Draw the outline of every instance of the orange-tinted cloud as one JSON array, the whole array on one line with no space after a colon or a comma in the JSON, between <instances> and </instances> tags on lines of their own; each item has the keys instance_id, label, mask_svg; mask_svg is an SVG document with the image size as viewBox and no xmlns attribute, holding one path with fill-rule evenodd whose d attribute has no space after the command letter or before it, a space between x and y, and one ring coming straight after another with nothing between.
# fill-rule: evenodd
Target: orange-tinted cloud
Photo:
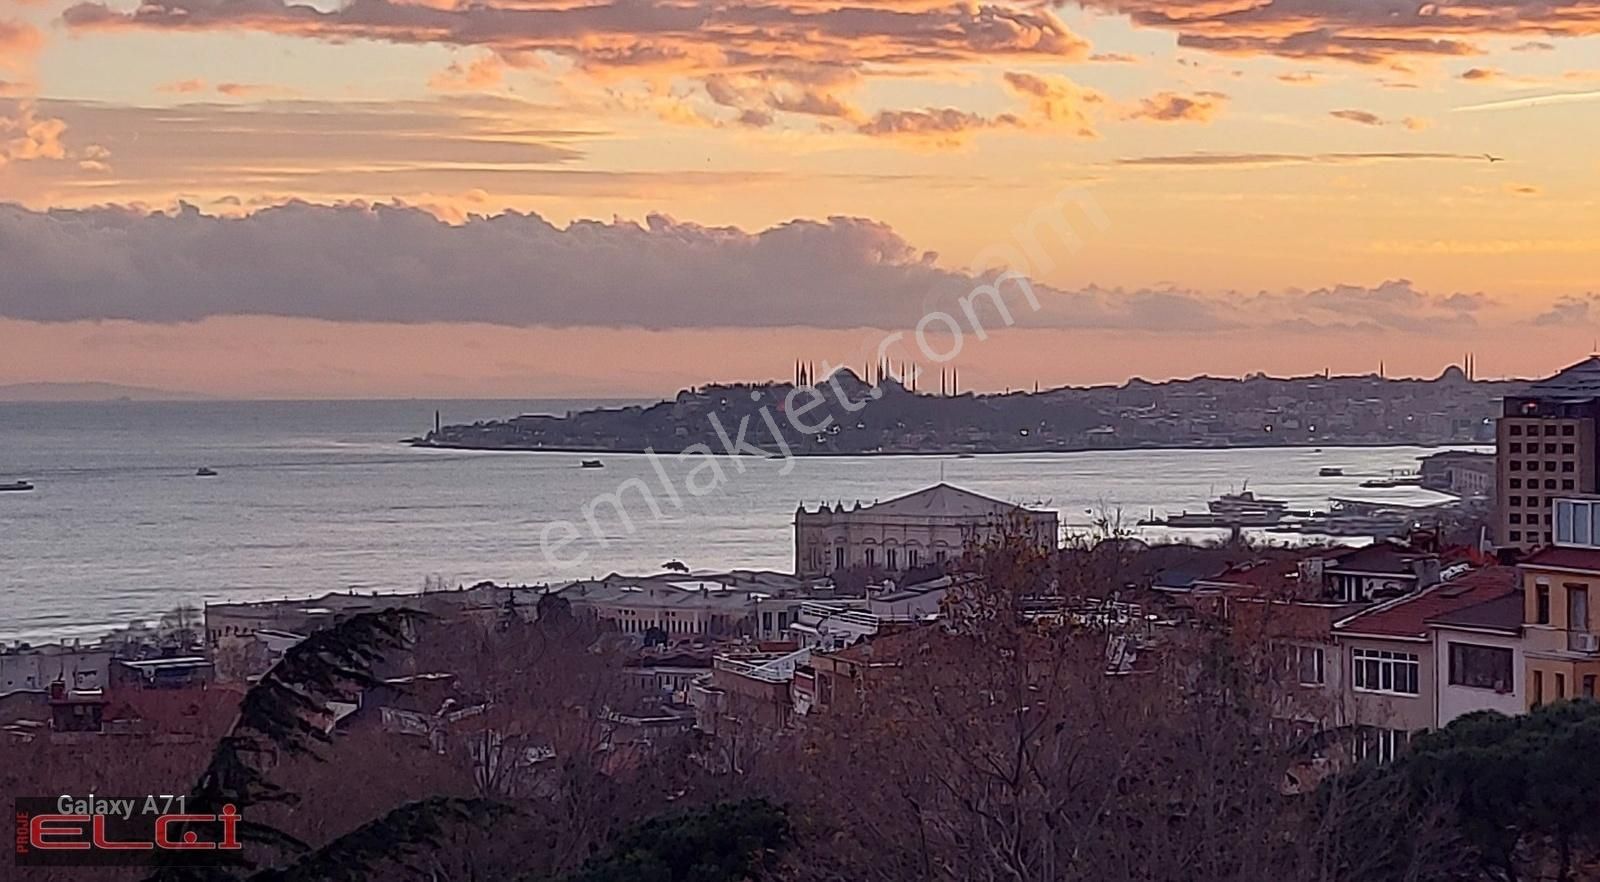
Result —
<instances>
[{"instance_id":1,"label":"orange-tinted cloud","mask_svg":"<svg viewBox=\"0 0 1600 882\"><path fill-rule=\"evenodd\" d=\"M1054 127L1070 131L1080 137L1092 138L1097 136L1090 114L1090 108L1105 104L1106 98L1098 92L1081 86L1065 77L1039 75L1017 72L1009 72L1004 75L1004 81L1009 88L1028 102L1032 116Z\"/></svg>"},{"instance_id":2,"label":"orange-tinted cloud","mask_svg":"<svg viewBox=\"0 0 1600 882\"><path fill-rule=\"evenodd\" d=\"M44 42L43 34L29 23L14 20L0 19L0 67L12 69L17 69L20 65L17 60L36 54L42 47Z\"/></svg>"},{"instance_id":3,"label":"orange-tinted cloud","mask_svg":"<svg viewBox=\"0 0 1600 882\"><path fill-rule=\"evenodd\" d=\"M61 119L39 115L34 103L26 100L9 104L0 103L0 167L12 162L48 159L59 160L67 158L67 151L61 140L67 127Z\"/></svg>"},{"instance_id":4,"label":"orange-tinted cloud","mask_svg":"<svg viewBox=\"0 0 1600 882\"><path fill-rule=\"evenodd\" d=\"M1331 110L1329 115L1335 118L1368 126L1381 126L1385 124L1384 120L1377 115L1367 111L1353 109Z\"/></svg>"},{"instance_id":5,"label":"orange-tinted cloud","mask_svg":"<svg viewBox=\"0 0 1600 882\"><path fill-rule=\"evenodd\" d=\"M217 85L216 90L219 94L236 98L252 98L283 97L295 94L294 90L284 87L271 85L225 82Z\"/></svg>"},{"instance_id":6,"label":"orange-tinted cloud","mask_svg":"<svg viewBox=\"0 0 1600 882\"><path fill-rule=\"evenodd\" d=\"M1483 54L1482 39L1494 36L1571 37L1600 34L1600 23L1592 0L1556 0L1537 4L1522 0L1471 0L1448 4L1389 0L1354 2L1347 0L1298 0L1294 2L1235 2L1231 0L1085 0L1085 6L1128 15L1136 25L1174 31L1181 47L1233 54L1328 59L1358 64L1394 66L1406 64L1409 59L1459 57Z\"/></svg>"},{"instance_id":7,"label":"orange-tinted cloud","mask_svg":"<svg viewBox=\"0 0 1600 882\"><path fill-rule=\"evenodd\" d=\"M197 78L162 84L156 87L156 91L174 94L193 94L207 91L209 87L204 79Z\"/></svg>"},{"instance_id":8,"label":"orange-tinted cloud","mask_svg":"<svg viewBox=\"0 0 1600 882\"><path fill-rule=\"evenodd\" d=\"M1505 72L1496 68L1474 67L1460 73L1460 79L1471 82L1486 82L1500 79L1505 76Z\"/></svg>"},{"instance_id":9,"label":"orange-tinted cloud","mask_svg":"<svg viewBox=\"0 0 1600 882\"><path fill-rule=\"evenodd\" d=\"M1203 91L1188 95L1164 91L1143 99L1125 115L1127 119L1163 122L1208 122L1220 114L1228 101L1228 95L1219 92Z\"/></svg>"},{"instance_id":10,"label":"orange-tinted cloud","mask_svg":"<svg viewBox=\"0 0 1600 882\"><path fill-rule=\"evenodd\" d=\"M454 62L429 80L429 88L438 91L480 91L497 87L503 84L508 65L499 55L489 54L468 63Z\"/></svg>"},{"instance_id":11,"label":"orange-tinted cloud","mask_svg":"<svg viewBox=\"0 0 1600 882\"><path fill-rule=\"evenodd\" d=\"M589 69L665 68L688 72L789 65L853 63L898 66L1006 58L1041 57L1076 59L1087 56L1089 46L1048 9L1013 5L940 5L868 0L850 8L796 0L711 5L651 0L605 0L589 4L549 4L499 0L451 6L372 0L341 5L328 12L284 0L225 2L218 0L157 0L128 11L97 2L79 3L62 15L71 29L252 30L331 40L362 38L394 42L486 47L509 53L546 52L566 57Z\"/></svg>"}]
</instances>

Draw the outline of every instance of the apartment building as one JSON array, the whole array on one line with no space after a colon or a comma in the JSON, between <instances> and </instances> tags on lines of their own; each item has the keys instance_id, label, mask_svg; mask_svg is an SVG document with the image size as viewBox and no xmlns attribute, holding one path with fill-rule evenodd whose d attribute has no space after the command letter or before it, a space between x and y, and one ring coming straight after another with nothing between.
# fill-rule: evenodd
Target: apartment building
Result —
<instances>
[{"instance_id":1,"label":"apartment building","mask_svg":"<svg viewBox=\"0 0 1600 882\"><path fill-rule=\"evenodd\" d=\"M1506 394L1496 429L1496 473L1497 541L1501 546L1531 550L1554 542L1552 501L1559 496L1597 493L1596 474L1596 425L1600 418L1600 356L1593 356L1515 394Z\"/></svg>"},{"instance_id":2,"label":"apartment building","mask_svg":"<svg viewBox=\"0 0 1600 882\"><path fill-rule=\"evenodd\" d=\"M1551 543L1521 562L1524 596L1524 644L1527 657L1526 704L1530 708L1549 701L1578 697L1594 698L1600 670L1600 618L1593 613L1591 599L1600 587L1600 496L1556 499L1552 505Z\"/></svg>"}]
</instances>

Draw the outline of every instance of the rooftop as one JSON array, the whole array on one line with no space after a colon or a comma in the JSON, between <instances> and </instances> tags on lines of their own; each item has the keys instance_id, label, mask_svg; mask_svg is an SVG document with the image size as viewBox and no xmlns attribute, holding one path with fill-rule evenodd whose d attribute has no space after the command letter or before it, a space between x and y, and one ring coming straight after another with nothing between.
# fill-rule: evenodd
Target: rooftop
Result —
<instances>
[{"instance_id":1,"label":"rooftop","mask_svg":"<svg viewBox=\"0 0 1600 882\"><path fill-rule=\"evenodd\" d=\"M1519 584L1518 572L1515 567L1495 566L1476 570L1424 590L1371 608L1336 624L1336 630L1346 633L1418 639L1428 637L1430 621L1517 593Z\"/></svg>"},{"instance_id":2,"label":"rooftop","mask_svg":"<svg viewBox=\"0 0 1600 882\"><path fill-rule=\"evenodd\" d=\"M925 489L884 501L858 507L857 511L869 511L878 515L926 517L978 517L1010 514L1026 510L1022 506L997 499L941 482Z\"/></svg>"},{"instance_id":3,"label":"rooftop","mask_svg":"<svg viewBox=\"0 0 1600 882\"><path fill-rule=\"evenodd\" d=\"M1593 355L1588 358L1565 369L1551 377L1536 382L1530 385L1524 394L1531 397L1561 397L1584 398L1600 396L1600 355Z\"/></svg>"},{"instance_id":4,"label":"rooftop","mask_svg":"<svg viewBox=\"0 0 1600 882\"><path fill-rule=\"evenodd\" d=\"M1523 597L1520 591L1510 591L1497 598L1443 614L1430 619L1428 623L1441 626L1500 631L1513 635L1520 633L1524 617Z\"/></svg>"},{"instance_id":5,"label":"rooftop","mask_svg":"<svg viewBox=\"0 0 1600 882\"><path fill-rule=\"evenodd\" d=\"M1548 546L1537 551L1523 561L1523 566L1534 567L1548 567L1564 569L1589 570L1600 572L1600 549L1565 546Z\"/></svg>"}]
</instances>

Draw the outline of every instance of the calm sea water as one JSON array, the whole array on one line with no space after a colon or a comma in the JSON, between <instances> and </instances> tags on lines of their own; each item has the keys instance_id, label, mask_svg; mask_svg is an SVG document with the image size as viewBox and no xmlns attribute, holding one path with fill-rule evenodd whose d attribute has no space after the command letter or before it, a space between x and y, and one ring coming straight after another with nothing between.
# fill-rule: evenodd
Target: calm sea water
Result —
<instances>
[{"instance_id":1,"label":"calm sea water","mask_svg":"<svg viewBox=\"0 0 1600 882\"><path fill-rule=\"evenodd\" d=\"M1131 521L1154 511L1203 510L1207 499L1241 486L1306 507L1323 507L1330 495L1420 503L1442 498L1423 490L1358 490L1362 478L1415 467L1424 450L1410 447L1106 452L976 457L828 457L786 461L748 458L720 460L725 482L703 497L685 492L689 464L664 456L661 465L679 493L681 508L663 499L660 520L637 495L628 495L632 532L606 510L597 517L600 539L583 517L589 502L634 477L658 488L662 479L645 456L606 454L604 469L580 469L581 454L483 453L410 449L400 441L430 428L436 407L448 423L568 409L590 403L553 401L0 404L0 482L24 478L38 485L33 493L0 493L0 639L88 635L134 620L150 620L179 603L305 596L336 590L411 590L435 574L453 584L489 580L528 583L622 572L654 572L664 560L680 559L693 568L792 568L791 520L797 503L883 500L943 479L994 497L1055 508L1067 525L1088 525L1095 510L1121 507ZM580 537L550 559L540 540L551 521L572 521ZM1321 466L1342 466L1344 478L1318 478ZM215 478L195 477L201 465L218 470Z\"/></svg>"}]
</instances>

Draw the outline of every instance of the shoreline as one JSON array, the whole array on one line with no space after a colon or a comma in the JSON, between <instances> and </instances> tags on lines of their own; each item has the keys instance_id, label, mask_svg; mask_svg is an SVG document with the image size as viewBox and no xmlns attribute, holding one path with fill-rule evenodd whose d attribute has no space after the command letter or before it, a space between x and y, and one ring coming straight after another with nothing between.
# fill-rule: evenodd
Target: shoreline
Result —
<instances>
[{"instance_id":1,"label":"shoreline","mask_svg":"<svg viewBox=\"0 0 1600 882\"><path fill-rule=\"evenodd\" d=\"M1429 450L1441 450L1466 447L1493 447L1493 441L1460 441L1428 442L1386 440L1382 441L1343 441L1318 444L1302 443L1205 445L1149 444L1117 446L1035 447L999 450L948 449L892 451L880 450L850 452L834 451L791 452L788 456L796 458L882 457L982 457L1012 455L1073 454L1092 452L1201 451L1365 449L1407 447ZM677 455L685 451L667 449L565 445L533 447L514 447L432 442L413 438L400 440L400 444L413 448L476 452L603 454L626 455ZM750 454L723 452L719 456L754 456ZM789 458L780 453L772 453L763 458Z\"/></svg>"}]
</instances>

